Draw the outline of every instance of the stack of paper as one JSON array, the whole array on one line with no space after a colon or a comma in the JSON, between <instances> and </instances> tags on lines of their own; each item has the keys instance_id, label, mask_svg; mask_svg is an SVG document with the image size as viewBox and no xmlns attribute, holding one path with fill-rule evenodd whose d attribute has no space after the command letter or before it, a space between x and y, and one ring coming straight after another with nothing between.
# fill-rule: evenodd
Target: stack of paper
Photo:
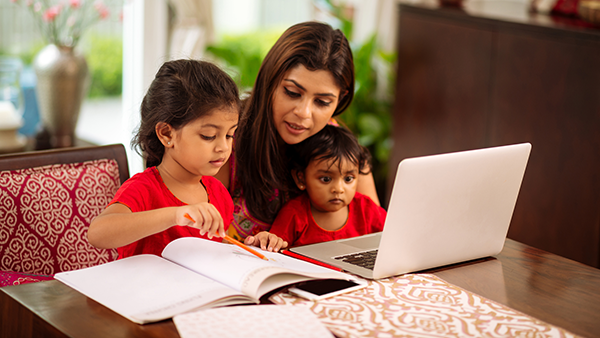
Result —
<instances>
[{"instance_id":1,"label":"stack of paper","mask_svg":"<svg viewBox=\"0 0 600 338\"><path fill-rule=\"evenodd\" d=\"M333 336L330 332L309 309L303 307L266 305L250 305L248 306L237 306L209 309L201 311L177 315L173 319L181 338L213 337L222 338L255 337L259 338L268 337L297 337L316 338L323 337L332 338Z\"/></svg>"}]
</instances>

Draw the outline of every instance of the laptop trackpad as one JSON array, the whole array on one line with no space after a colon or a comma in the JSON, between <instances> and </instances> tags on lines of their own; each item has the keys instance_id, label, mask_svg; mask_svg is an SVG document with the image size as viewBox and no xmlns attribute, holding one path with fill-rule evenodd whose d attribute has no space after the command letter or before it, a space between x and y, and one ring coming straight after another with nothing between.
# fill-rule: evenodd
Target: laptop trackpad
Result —
<instances>
[{"instance_id":1,"label":"laptop trackpad","mask_svg":"<svg viewBox=\"0 0 600 338\"><path fill-rule=\"evenodd\" d=\"M338 242L361 249L367 250L370 249L378 249L381 238L381 233L376 233L374 234L347 239L345 240L339 240Z\"/></svg>"}]
</instances>

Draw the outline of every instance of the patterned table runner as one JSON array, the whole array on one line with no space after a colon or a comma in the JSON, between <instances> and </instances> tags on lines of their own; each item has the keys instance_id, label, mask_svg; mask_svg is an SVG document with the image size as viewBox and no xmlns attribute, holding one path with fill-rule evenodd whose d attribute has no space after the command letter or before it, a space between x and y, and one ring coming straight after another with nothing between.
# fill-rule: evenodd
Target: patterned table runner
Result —
<instances>
[{"instance_id":1,"label":"patterned table runner","mask_svg":"<svg viewBox=\"0 0 600 338\"><path fill-rule=\"evenodd\" d=\"M274 304L303 306L308 307L337 337L536 337L578 337L564 329L551 325L451 284L431 274L409 274L401 276L374 281L369 281L369 286L363 289L315 302L302 299L284 292L275 293L270 299Z\"/></svg>"}]
</instances>

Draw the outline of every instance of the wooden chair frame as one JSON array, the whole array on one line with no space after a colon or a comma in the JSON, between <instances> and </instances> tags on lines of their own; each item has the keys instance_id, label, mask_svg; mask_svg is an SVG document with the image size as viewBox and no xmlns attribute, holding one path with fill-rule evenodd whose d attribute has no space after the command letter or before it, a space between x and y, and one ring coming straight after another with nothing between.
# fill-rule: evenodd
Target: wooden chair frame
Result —
<instances>
[{"instance_id":1,"label":"wooden chair frame","mask_svg":"<svg viewBox=\"0 0 600 338\"><path fill-rule=\"evenodd\" d=\"M112 144L114 145L83 147L63 148L56 149L0 155L0 171L7 170L15 170L42 166L56 164L61 164L78 163L86 161L101 159L114 159L117 163L119 167L119 173L121 184L129 178L129 171L126 152L123 144Z\"/></svg>"}]
</instances>

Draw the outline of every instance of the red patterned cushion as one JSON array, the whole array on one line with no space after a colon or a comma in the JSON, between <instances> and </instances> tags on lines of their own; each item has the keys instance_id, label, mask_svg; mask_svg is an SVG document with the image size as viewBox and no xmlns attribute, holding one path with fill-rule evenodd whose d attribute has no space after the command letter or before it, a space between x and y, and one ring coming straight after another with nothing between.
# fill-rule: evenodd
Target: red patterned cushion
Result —
<instances>
[{"instance_id":1,"label":"red patterned cushion","mask_svg":"<svg viewBox=\"0 0 600 338\"><path fill-rule=\"evenodd\" d=\"M10 171L0 171L0 270L31 274L52 275L59 272L73 270L100 264L116 259L116 250L100 250L93 247L87 242L87 230L92 219L102 211L115 194L120 184L118 166L115 160L105 159L72 164L54 165Z\"/></svg>"},{"instance_id":2,"label":"red patterned cushion","mask_svg":"<svg viewBox=\"0 0 600 338\"><path fill-rule=\"evenodd\" d=\"M48 280L52 280L53 276L40 275L19 273L13 272L0 271L0 287L7 286L17 285L29 283L38 282Z\"/></svg>"}]
</instances>

